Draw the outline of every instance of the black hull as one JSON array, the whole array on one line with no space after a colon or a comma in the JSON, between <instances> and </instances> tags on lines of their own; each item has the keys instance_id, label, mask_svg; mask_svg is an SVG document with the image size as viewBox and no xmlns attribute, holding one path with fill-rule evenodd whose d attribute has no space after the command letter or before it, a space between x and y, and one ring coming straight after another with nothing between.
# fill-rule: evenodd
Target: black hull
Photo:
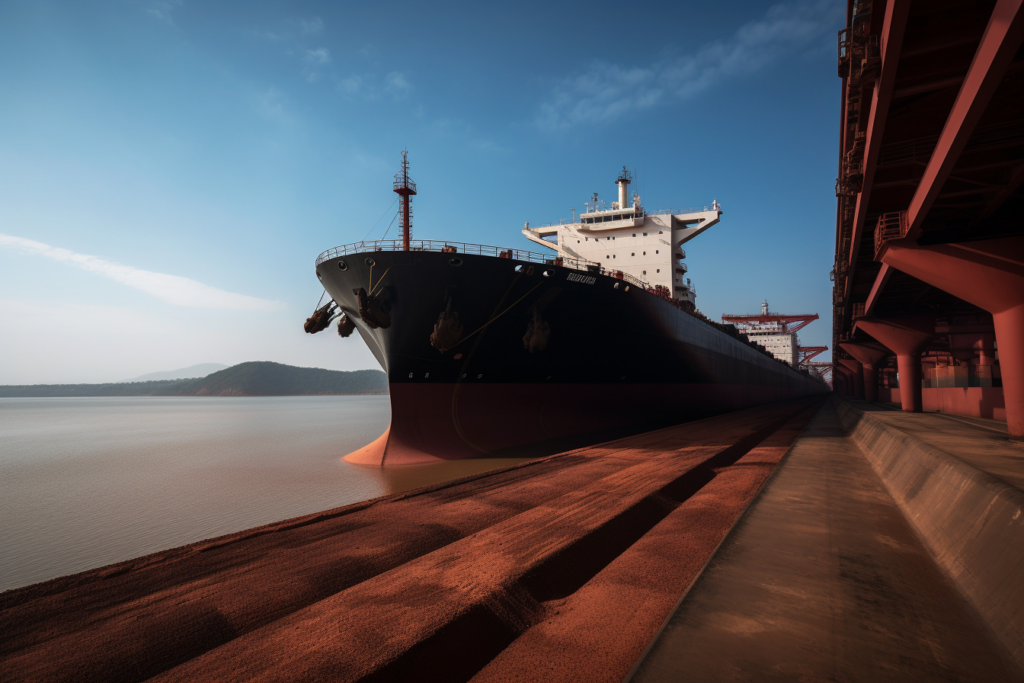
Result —
<instances>
[{"instance_id":1,"label":"black hull","mask_svg":"<svg viewBox=\"0 0 1024 683\"><path fill-rule=\"evenodd\" d=\"M329 295L343 308L388 375L392 401L392 423L388 433L372 447L353 455L353 460L387 464L515 453L527 445L543 451L545 444L584 443L613 433L684 421L772 401L791 399L828 390L826 386L642 289L613 278L560 267L485 256L431 252L380 252L343 255L320 263L316 270ZM437 322L444 311L457 312L462 334L449 334L451 347L442 352L430 343ZM374 329L359 317L358 290L374 294L379 310L386 311L391 324Z\"/></svg>"}]
</instances>

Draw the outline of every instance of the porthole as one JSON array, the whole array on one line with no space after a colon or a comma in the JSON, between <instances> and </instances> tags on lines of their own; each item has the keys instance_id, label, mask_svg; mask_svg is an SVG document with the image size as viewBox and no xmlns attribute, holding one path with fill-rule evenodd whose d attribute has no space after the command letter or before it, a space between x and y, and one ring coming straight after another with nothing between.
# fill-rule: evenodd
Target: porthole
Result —
<instances>
[{"instance_id":1,"label":"porthole","mask_svg":"<svg viewBox=\"0 0 1024 683\"><path fill-rule=\"evenodd\" d=\"M369 257L365 259L365 263L366 265L371 267L375 265L375 262L373 258Z\"/></svg>"},{"instance_id":2,"label":"porthole","mask_svg":"<svg viewBox=\"0 0 1024 683\"><path fill-rule=\"evenodd\" d=\"M630 288L629 284L624 287L624 291L628 292Z\"/></svg>"},{"instance_id":3,"label":"porthole","mask_svg":"<svg viewBox=\"0 0 1024 683\"><path fill-rule=\"evenodd\" d=\"M659 273L660 273L660 269L657 269L656 272Z\"/></svg>"},{"instance_id":4,"label":"porthole","mask_svg":"<svg viewBox=\"0 0 1024 683\"><path fill-rule=\"evenodd\" d=\"M455 354L454 359L454 360L458 360L462 359L463 355L462 353Z\"/></svg>"},{"instance_id":5,"label":"porthole","mask_svg":"<svg viewBox=\"0 0 1024 683\"><path fill-rule=\"evenodd\" d=\"M348 269L348 264L343 260L339 260L338 262L338 266L340 270L344 271Z\"/></svg>"},{"instance_id":6,"label":"porthole","mask_svg":"<svg viewBox=\"0 0 1024 683\"><path fill-rule=\"evenodd\" d=\"M456 257L449 260L449 264L453 267L458 267L462 265L464 261L460 258Z\"/></svg>"},{"instance_id":7,"label":"porthole","mask_svg":"<svg viewBox=\"0 0 1024 683\"><path fill-rule=\"evenodd\" d=\"M411 380L414 376L414 373L410 372L408 376Z\"/></svg>"},{"instance_id":8,"label":"porthole","mask_svg":"<svg viewBox=\"0 0 1024 683\"><path fill-rule=\"evenodd\" d=\"M555 273L555 271L551 269L547 269L542 272L544 277L552 277Z\"/></svg>"},{"instance_id":9,"label":"porthole","mask_svg":"<svg viewBox=\"0 0 1024 683\"><path fill-rule=\"evenodd\" d=\"M460 379L462 379L466 378L466 373L462 373L461 372Z\"/></svg>"},{"instance_id":10,"label":"porthole","mask_svg":"<svg viewBox=\"0 0 1024 683\"><path fill-rule=\"evenodd\" d=\"M482 379L483 375L484 374L478 374L477 377L477 379Z\"/></svg>"},{"instance_id":11,"label":"porthole","mask_svg":"<svg viewBox=\"0 0 1024 683\"><path fill-rule=\"evenodd\" d=\"M646 251L645 252L644 250L643 255L646 255Z\"/></svg>"},{"instance_id":12,"label":"porthole","mask_svg":"<svg viewBox=\"0 0 1024 683\"><path fill-rule=\"evenodd\" d=\"M632 251L631 256L635 256L635 252L633 252Z\"/></svg>"},{"instance_id":13,"label":"porthole","mask_svg":"<svg viewBox=\"0 0 1024 683\"><path fill-rule=\"evenodd\" d=\"M424 377L425 379L428 378L429 378L430 374L431 373L427 372Z\"/></svg>"},{"instance_id":14,"label":"porthole","mask_svg":"<svg viewBox=\"0 0 1024 683\"><path fill-rule=\"evenodd\" d=\"M620 285L620 283L619 282L615 282L613 286L614 289L619 289Z\"/></svg>"},{"instance_id":15,"label":"porthole","mask_svg":"<svg viewBox=\"0 0 1024 683\"><path fill-rule=\"evenodd\" d=\"M656 254L659 254L660 252L660 250L656 250Z\"/></svg>"},{"instance_id":16,"label":"porthole","mask_svg":"<svg viewBox=\"0 0 1024 683\"><path fill-rule=\"evenodd\" d=\"M521 264L519 264L514 267L514 271L517 273L522 273L525 267Z\"/></svg>"}]
</instances>

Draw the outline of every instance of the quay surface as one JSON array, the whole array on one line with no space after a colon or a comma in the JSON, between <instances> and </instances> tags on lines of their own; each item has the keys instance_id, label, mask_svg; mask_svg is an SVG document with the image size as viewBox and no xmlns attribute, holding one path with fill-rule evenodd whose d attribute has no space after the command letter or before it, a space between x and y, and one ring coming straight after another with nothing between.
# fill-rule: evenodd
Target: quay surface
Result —
<instances>
[{"instance_id":1,"label":"quay surface","mask_svg":"<svg viewBox=\"0 0 1024 683\"><path fill-rule=\"evenodd\" d=\"M754 505L726 541L629 679L636 682L684 680L703 681L1021 681L1020 672L948 575L943 572L855 442L848 437L832 400L816 415ZM860 405L899 425L924 426L929 438L946 446L979 448L976 436L986 440L993 426L958 423L943 416L884 411L868 404ZM988 448L995 450L999 438L992 438ZM1015 449L1003 439L1004 451Z\"/></svg>"},{"instance_id":2,"label":"quay surface","mask_svg":"<svg viewBox=\"0 0 1024 683\"><path fill-rule=\"evenodd\" d=\"M564 453L503 470L272 525L0 594L0 677L6 680L89 681L193 680L469 680L574 679L621 680L821 402L813 399L752 409Z\"/></svg>"},{"instance_id":3,"label":"quay surface","mask_svg":"<svg viewBox=\"0 0 1024 683\"><path fill-rule=\"evenodd\" d=\"M1020 580L1015 578L1022 523L1010 514L1020 492L1012 475L1016 445L993 423L897 413L867 404L817 398L759 407L588 447L499 470L266 526L0 594L0 680L95 681L189 680L416 681L827 680L1021 680L1018 655ZM981 507L990 523L956 526L968 504ZM939 449L967 444L965 460ZM950 514L928 516L915 500Z\"/></svg>"}]
</instances>

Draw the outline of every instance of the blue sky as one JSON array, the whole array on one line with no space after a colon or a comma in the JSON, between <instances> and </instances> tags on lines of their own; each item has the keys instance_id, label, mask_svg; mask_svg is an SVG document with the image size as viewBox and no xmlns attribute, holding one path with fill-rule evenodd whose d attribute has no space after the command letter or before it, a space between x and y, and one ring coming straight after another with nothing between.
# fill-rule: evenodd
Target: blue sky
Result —
<instances>
[{"instance_id":1,"label":"blue sky","mask_svg":"<svg viewBox=\"0 0 1024 683\"><path fill-rule=\"evenodd\" d=\"M529 248L519 228L569 217L595 191L610 199L618 168L636 169L644 206L653 209L723 203L723 221L685 248L699 308L709 316L756 310L766 297L773 310L821 314L801 335L802 344L829 344L839 91L834 48L845 2L682 2L626 6L621 3L376 3L131 1L90 3L0 2L0 383L100 382L198 363L265 360L338 369L377 367L359 339L304 335L300 326L321 293L312 265L318 252L343 243L382 236L393 214L391 181L405 147L420 191L414 206L414 236Z\"/></svg>"}]
</instances>

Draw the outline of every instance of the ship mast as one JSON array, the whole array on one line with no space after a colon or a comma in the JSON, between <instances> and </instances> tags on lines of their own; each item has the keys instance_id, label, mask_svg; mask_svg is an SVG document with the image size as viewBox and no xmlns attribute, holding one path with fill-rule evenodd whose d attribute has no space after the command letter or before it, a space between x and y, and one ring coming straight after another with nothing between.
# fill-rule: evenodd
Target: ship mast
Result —
<instances>
[{"instance_id":1,"label":"ship mast","mask_svg":"<svg viewBox=\"0 0 1024 683\"><path fill-rule=\"evenodd\" d=\"M401 171L395 175L393 191L401 196L402 203L400 209L401 213L400 228L402 235L403 251L409 251L412 225L411 196L417 194L415 182L409 177L408 151L403 149Z\"/></svg>"}]
</instances>

